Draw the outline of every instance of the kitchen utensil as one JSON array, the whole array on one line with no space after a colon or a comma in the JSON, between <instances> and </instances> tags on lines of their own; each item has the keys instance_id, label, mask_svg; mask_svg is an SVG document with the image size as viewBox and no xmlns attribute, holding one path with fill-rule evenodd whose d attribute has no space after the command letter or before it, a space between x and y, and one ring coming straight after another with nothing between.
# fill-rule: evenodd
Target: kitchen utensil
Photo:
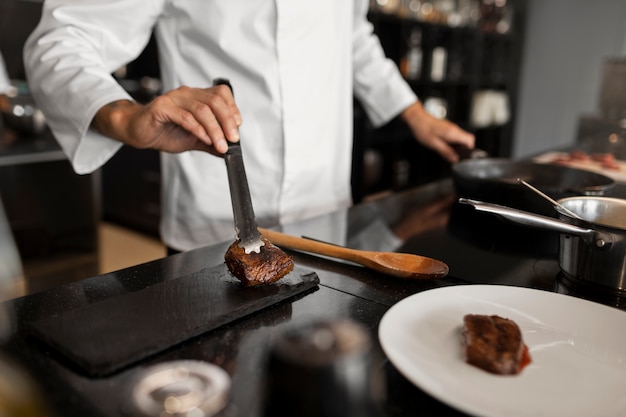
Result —
<instances>
[{"instance_id":1,"label":"kitchen utensil","mask_svg":"<svg viewBox=\"0 0 626 417\"><path fill-rule=\"evenodd\" d=\"M468 199L460 198L458 202L473 206L476 210L491 213L520 224L548 229L553 231L575 235L582 237L590 243L598 247L604 247L607 243L607 237L597 232L590 228L582 228L562 221L539 215L495 204ZM608 238L609 242L613 239Z\"/></svg>"},{"instance_id":2,"label":"kitchen utensil","mask_svg":"<svg viewBox=\"0 0 626 417\"><path fill-rule=\"evenodd\" d=\"M624 261L626 257L626 200L604 197L581 196L557 200L561 205L575 213L581 220L560 214L559 220L494 204L462 198L458 202L472 206L477 210L491 213L510 221L527 226L539 228L560 233L559 246L559 265L563 273L573 278L605 286L618 291L626 291L626 265Z\"/></svg>"},{"instance_id":3,"label":"kitchen utensil","mask_svg":"<svg viewBox=\"0 0 626 417\"><path fill-rule=\"evenodd\" d=\"M238 245L248 254L252 252L260 253L260 247L264 245L261 239L261 235L258 229L252 204L245 171L240 143L230 143L229 148L224 157L227 169L236 233L239 241Z\"/></svg>"},{"instance_id":4,"label":"kitchen utensil","mask_svg":"<svg viewBox=\"0 0 626 417\"><path fill-rule=\"evenodd\" d=\"M545 200L537 198L536 194L519 182L518 178L528 182L555 200L562 198L583 195L603 195L616 184L613 179L597 173L564 166L535 163L526 161L516 161L506 158L482 158L461 161L452 167L452 177L457 193L461 197L494 203L554 218L559 217L552 204ZM517 235L521 241L536 241L532 251L543 256L557 257L559 250L559 236L551 231L537 228L530 228L514 223L503 223L495 217L470 210L465 210L471 220L464 228L472 230L468 233L481 233L486 240L501 241Z\"/></svg>"},{"instance_id":5,"label":"kitchen utensil","mask_svg":"<svg viewBox=\"0 0 626 417\"><path fill-rule=\"evenodd\" d=\"M533 186L520 178L517 180L522 184L527 187L540 196L545 199L552 204L556 211L567 216L575 218L580 219L577 215L569 210L547 195L542 192L538 189Z\"/></svg>"},{"instance_id":6,"label":"kitchen utensil","mask_svg":"<svg viewBox=\"0 0 626 417\"><path fill-rule=\"evenodd\" d=\"M449 268L444 262L430 258L413 254L388 252L365 251L353 249L309 239L288 235L276 231L260 228L262 235L276 245L285 248L303 251L336 258L351 261L382 273L406 279L417 280L441 278L448 274Z\"/></svg>"},{"instance_id":7,"label":"kitchen utensil","mask_svg":"<svg viewBox=\"0 0 626 417\"><path fill-rule=\"evenodd\" d=\"M536 163L527 161L515 161L505 158L481 158L461 161L452 167L452 176L458 195L462 197L487 201L537 213L549 215L554 209L550 206L546 206L544 202L538 201L532 193L519 183L518 179L522 179L555 199L563 198L578 195L602 195L615 186L615 181L608 177L594 172L558 165Z\"/></svg>"},{"instance_id":8,"label":"kitchen utensil","mask_svg":"<svg viewBox=\"0 0 626 417\"><path fill-rule=\"evenodd\" d=\"M228 151L224 155L227 171L236 232L236 236L239 241L238 246L244 249L246 254L253 252L260 253L260 247L265 244L261 239L261 235L258 230L248 185L243 159L241 147L241 142L229 143ZM218 78L213 81L213 85L227 85L234 94L233 88L228 79Z\"/></svg>"}]
</instances>

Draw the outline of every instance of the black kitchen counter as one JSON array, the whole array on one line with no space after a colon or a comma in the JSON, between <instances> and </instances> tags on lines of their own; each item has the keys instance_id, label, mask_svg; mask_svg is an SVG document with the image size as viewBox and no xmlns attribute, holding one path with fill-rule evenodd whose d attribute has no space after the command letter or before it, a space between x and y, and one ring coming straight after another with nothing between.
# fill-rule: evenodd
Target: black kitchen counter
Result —
<instances>
[{"instance_id":1,"label":"black kitchen counter","mask_svg":"<svg viewBox=\"0 0 626 417\"><path fill-rule=\"evenodd\" d=\"M465 415L429 396L400 375L382 353L377 336L380 319L391 306L406 297L419 292L444 286L474 284L502 284L577 294L572 288L561 283L557 259L551 247L546 250L532 241L533 235L515 235L503 240L501 235L481 228L481 219L470 216L464 207L454 204L445 213L445 223L433 210L441 199L453 199L454 189L451 180L444 180L371 203L364 204L308 222L285 227L285 232L368 250L392 250L415 253L445 261L450 267L449 276L433 281L407 281L387 276L349 263L290 251L298 267L314 271L321 283L312 290L185 341L108 375L91 377L45 344L27 335L26 329L29 322L85 308L100 302L135 293L140 294L150 287L183 278L223 263L223 257L229 242L184 253L62 286L6 302L4 306L16 316L17 329L6 347L9 356L26 369L40 387L56 416L122 417L135 376L148 365L179 359L197 359L215 364L226 370L233 380L230 403L220 416L260 416L269 338L284 325L319 318L353 320L365 326L375 344L375 359L386 380L387 398L381 407L384 416L461 416ZM382 238L390 233L391 227L401 225L412 230L411 237L402 242ZM599 301L615 305L615 300L610 297ZM624 192L618 186L615 193Z\"/></svg>"}]
</instances>

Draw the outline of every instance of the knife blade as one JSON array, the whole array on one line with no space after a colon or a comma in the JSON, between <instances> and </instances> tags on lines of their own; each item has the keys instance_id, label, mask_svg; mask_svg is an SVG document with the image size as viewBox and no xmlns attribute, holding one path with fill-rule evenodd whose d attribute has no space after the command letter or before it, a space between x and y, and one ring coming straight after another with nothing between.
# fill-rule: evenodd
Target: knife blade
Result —
<instances>
[{"instance_id":1,"label":"knife blade","mask_svg":"<svg viewBox=\"0 0 626 417\"><path fill-rule=\"evenodd\" d=\"M244 249L245 253L249 254L253 252L259 253L261 248L264 244L261 237L255 217L245 170L240 142L236 143L229 143L229 149L224 155L227 170L236 234L239 241L238 246Z\"/></svg>"}]
</instances>

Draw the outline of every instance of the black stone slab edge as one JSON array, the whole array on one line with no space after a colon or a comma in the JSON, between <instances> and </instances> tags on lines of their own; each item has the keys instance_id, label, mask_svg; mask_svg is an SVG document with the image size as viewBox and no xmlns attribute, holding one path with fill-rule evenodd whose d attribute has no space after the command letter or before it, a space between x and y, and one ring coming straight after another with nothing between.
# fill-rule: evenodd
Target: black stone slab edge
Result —
<instances>
[{"instance_id":1,"label":"black stone slab edge","mask_svg":"<svg viewBox=\"0 0 626 417\"><path fill-rule=\"evenodd\" d=\"M255 287L245 287L231 275L224 263L183 277L164 281L141 290L116 296L53 316L26 323L25 328L29 335L36 338L66 358L89 376L105 376L182 342L317 288L320 279L315 272L298 266L289 274L274 284Z\"/></svg>"}]
</instances>

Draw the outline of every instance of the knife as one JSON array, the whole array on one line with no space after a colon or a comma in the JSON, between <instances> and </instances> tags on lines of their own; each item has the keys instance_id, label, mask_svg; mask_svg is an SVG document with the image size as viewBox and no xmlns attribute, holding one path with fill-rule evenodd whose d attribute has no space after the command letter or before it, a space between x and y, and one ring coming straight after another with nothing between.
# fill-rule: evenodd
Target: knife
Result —
<instances>
[{"instance_id":1,"label":"knife","mask_svg":"<svg viewBox=\"0 0 626 417\"><path fill-rule=\"evenodd\" d=\"M241 141L236 143L229 143L228 151L224 155L228 178L235 226L236 236L239 241L238 246L244 250L247 255L253 252L260 253L261 246L264 246L256 221L252 203L242 155ZM215 79L213 85L227 85L233 91L229 81L225 79Z\"/></svg>"}]
</instances>

